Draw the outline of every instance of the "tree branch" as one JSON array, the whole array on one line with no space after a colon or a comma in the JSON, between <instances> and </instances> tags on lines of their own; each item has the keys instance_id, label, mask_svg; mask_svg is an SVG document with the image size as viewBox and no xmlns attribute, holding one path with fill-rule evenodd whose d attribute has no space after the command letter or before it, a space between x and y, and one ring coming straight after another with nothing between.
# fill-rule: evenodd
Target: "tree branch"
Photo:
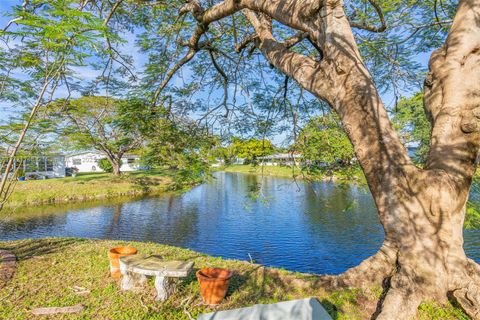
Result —
<instances>
[{"instance_id":1,"label":"tree branch","mask_svg":"<svg viewBox=\"0 0 480 320\"><path fill-rule=\"evenodd\" d=\"M201 7L197 0L190 0L180 11L181 15L190 11L197 21L206 27L211 23L222 19L244 9L250 9L250 10L263 13L285 25L297 29L307 32L312 30L315 26L314 19L320 8L321 1L313 0L271 0L267 1L245 0L225 0L217 4L206 10Z\"/></svg>"},{"instance_id":2,"label":"tree branch","mask_svg":"<svg viewBox=\"0 0 480 320\"><path fill-rule=\"evenodd\" d=\"M223 104L227 110L228 111L227 105L228 99L228 77L226 74L218 64L213 54L213 50L209 48L208 52L213 65L217 71L223 79L224 91L224 95Z\"/></svg>"},{"instance_id":3,"label":"tree branch","mask_svg":"<svg viewBox=\"0 0 480 320\"><path fill-rule=\"evenodd\" d=\"M186 55L179 61L167 72L166 76L155 92L154 95L153 99L153 103L156 103L161 93L178 70L191 60L195 55L197 52L197 50L190 48Z\"/></svg>"},{"instance_id":4,"label":"tree branch","mask_svg":"<svg viewBox=\"0 0 480 320\"><path fill-rule=\"evenodd\" d=\"M197 44L200 38L208 29L209 24L240 11L244 13L255 30L257 39L252 37L242 42L242 46L253 40L271 65L299 83L302 88L307 90L321 100L326 101L340 116L347 132L355 148L356 155L364 170L373 194L380 200L383 191L381 187L396 179L398 170L411 167L412 163L393 128L385 108L377 92L373 79L363 63L352 32L352 28L345 14L342 0L328 1L273 0L269 1L239 0L225 0L204 11L196 1L189 1L182 13L191 12L199 24L191 39L190 48L197 49L192 44ZM290 50L289 46L296 44L304 37L302 33L306 33L309 39L322 56L319 61ZM291 27L300 32L297 38L287 39L283 44L274 38L272 30L272 19Z\"/></svg>"},{"instance_id":5,"label":"tree branch","mask_svg":"<svg viewBox=\"0 0 480 320\"><path fill-rule=\"evenodd\" d=\"M379 5L374 1L376 0L368 0L368 1L372 6L376 12L380 20L380 26L375 26L366 24L365 22L359 23L351 21L350 23L351 27L359 29L362 29L367 31L379 33L384 31L388 28L387 27L383 11Z\"/></svg>"},{"instance_id":6,"label":"tree branch","mask_svg":"<svg viewBox=\"0 0 480 320\"><path fill-rule=\"evenodd\" d=\"M480 0L464 0L460 3L449 35L444 46L433 53L430 59L430 72L425 82L425 107L433 126L430 152L427 162L427 168L448 171L455 181L469 185L476 168L476 162L480 145L480 103L480 99L477 93L480 89L480 67L478 63L480 56L480 28L478 24L478 17L480 13Z\"/></svg>"},{"instance_id":7,"label":"tree branch","mask_svg":"<svg viewBox=\"0 0 480 320\"><path fill-rule=\"evenodd\" d=\"M329 89L333 86L329 72L333 76L334 71L332 70L330 65L323 61L318 62L311 58L295 52L288 49L286 45L275 40L272 34L271 25L262 14L257 15L250 10L245 10L244 14L253 26L260 40L260 49L270 63L288 76L294 79L303 87L323 100L333 101L332 90Z\"/></svg>"},{"instance_id":8,"label":"tree branch","mask_svg":"<svg viewBox=\"0 0 480 320\"><path fill-rule=\"evenodd\" d=\"M115 2L106 18L104 20L103 25L106 26L108 26L107 25L113 16L115 12L121 4L123 1L124 0L119 0Z\"/></svg>"}]
</instances>

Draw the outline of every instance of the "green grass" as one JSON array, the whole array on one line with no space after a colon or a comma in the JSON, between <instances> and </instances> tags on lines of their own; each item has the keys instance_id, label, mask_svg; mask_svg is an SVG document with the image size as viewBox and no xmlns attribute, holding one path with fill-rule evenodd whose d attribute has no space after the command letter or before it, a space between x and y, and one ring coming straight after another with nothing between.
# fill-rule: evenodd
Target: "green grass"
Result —
<instances>
[{"instance_id":1,"label":"green grass","mask_svg":"<svg viewBox=\"0 0 480 320\"><path fill-rule=\"evenodd\" d=\"M325 168L321 168L312 170L307 170L297 166L296 167L290 166L264 166L242 165L234 165L223 168L224 172L233 172L269 176L273 176L317 181L324 180L333 180L339 182L345 182L366 183L364 175L360 168L356 166L345 168L340 168L333 170Z\"/></svg>"},{"instance_id":2,"label":"green grass","mask_svg":"<svg viewBox=\"0 0 480 320\"><path fill-rule=\"evenodd\" d=\"M248 306L259 303L268 303L308 297L317 297L334 319L369 319L375 310L377 300L381 293L380 289L364 292L360 290L348 290L329 292L319 285L315 276L267 268L241 261L221 259L174 247L150 243L128 242L144 254L160 254L166 259L194 260L196 269L209 266L230 268L235 271L228 294L223 304L216 309L203 305L199 292L199 286L193 273L185 280L179 284L178 291L164 303L156 302L154 298L154 287L151 279L143 290L132 292L123 292L119 290L119 283L109 277L108 249L127 242L76 239L70 238L51 238L5 242L0 242L0 248L10 250L18 256L18 268L13 279L3 287L0 283L0 319L24 319L33 318L29 311L38 307L60 307L71 306L81 302L87 309L78 314L48 317L53 319L188 319L185 309L195 318L201 313ZM434 303L421 305L419 319L467 319L461 311L450 305L442 306ZM90 290L90 294L78 295L73 291L74 285Z\"/></svg>"},{"instance_id":3,"label":"green grass","mask_svg":"<svg viewBox=\"0 0 480 320\"><path fill-rule=\"evenodd\" d=\"M6 205L7 208L14 208L41 204L74 202L87 201L98 199L106 199L124 196L131 196L149 194L156 194L179 187L176 181L175 172L166 170L153 170L151 171L142 171L125 173L118 177L105 173L98 173L80 174L75 177L70 177L54 179L18 182L15 187L14 191Z\"/></svg>"},{"instance_id":4,"label":"green grass","mask_svg":"<svg viewBox=\"0 0 480 320\"><path fill-rule=\"evenodd\" d=\"M266 176L271 176L288 177L290 178L296 176L301 175L301 171L300 167L275 166L266 166L240 165L234 165L223 168L225 172L235 172L249 174L258 174L258 175L262 174Z\"/></svg>"}]
</instances>

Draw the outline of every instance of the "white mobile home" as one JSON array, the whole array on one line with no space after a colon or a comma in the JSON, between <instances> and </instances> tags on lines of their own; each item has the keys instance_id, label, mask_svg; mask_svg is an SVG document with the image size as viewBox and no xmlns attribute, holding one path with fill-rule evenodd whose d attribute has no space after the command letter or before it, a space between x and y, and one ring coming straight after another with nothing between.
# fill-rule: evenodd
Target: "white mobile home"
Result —
<instances>
[{"instance_id":1,"label":"white mobile home","mask_svg":"<svg viewBox=\"0 0 480 320\"><path fill-rule=\"evenodd\" d=\"M66 167L70 168L74 168L78 169L78 172L103 172L103 170L99 167L98 162L102 159L107 157L103 153L96 151L87 151L68 155L65 159ZM142 170L139 163L141 158L137 155L129 154L125 154L122 158L122 165L120 169L123 172Z\"/></svg>"},{"instance_id":2,"label":"white mobile home","mask_svg":"<svg viewBox=\"0 0 480 320\"><path fill-rule=\"evenodd\" d=\"M285 153L283 154L276 154L262 157L258 157L257 160L260 161L260 165L267 166L286 166L299 165L301 164L303 160L303 156L300 154L295 154Z\"/></svg>"}]
</instances>

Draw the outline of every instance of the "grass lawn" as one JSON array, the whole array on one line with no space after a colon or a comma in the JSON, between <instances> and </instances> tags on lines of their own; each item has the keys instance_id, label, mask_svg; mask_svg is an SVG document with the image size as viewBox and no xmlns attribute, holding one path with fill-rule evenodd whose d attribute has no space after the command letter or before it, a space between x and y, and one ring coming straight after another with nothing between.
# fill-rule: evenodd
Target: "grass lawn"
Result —
<instances>
[{"instance_id":1,"label":"grass lawn","mask_svg":"<svg viewBox=\"0 0 480 320\"><path fill-rule=\"evenodd\" d=\"M80 174L75 177L70 177L54 179L18 182L6 206L12 208L29 205L45 204L50 203L61 203L99 199L146 194L156 194L173 188L175 180L175 173L167 170L154 170L150 171L142 171L125 173L118 177L105 173L96 173Z\"/></svg>"},{"instance_id":2,"label":"grass lawn","mask_svg":"<svg viewBox=\"0 0 480 320\"><path fill-rule=\"evenodd\" d=\"M12 251L18 258L18 268L12 280L4 286L0 282L0 319L26 319L33 318L30 312L35 307L59 307L72 306L79 303L87 307L82 313L59 316L51 316L47 319L189 319L187 312L194 318L204 312L210 312L216 310L202 304L199 292L199 285L193 273L180 284L177 292L164 303L154 301L154 287L151 279L143 290L135 292L120 292L119 283L109 277L108 249L126 242L75 239L69 238L51 238L5 242L0 242L0 248ZM376 301L381 293L379 289L368 292L362 292L358 290L327 292L316 284L314 276L267 268L245 262L211 257L188 250L151 243L128 242L144 254L160 254L166 259L182 259L195 261L195 269L210 266L230 268L236 272L226 299L218 310L248 306L259 303L269 303L312 296L317 297L334 319L369 319L376 306ZM423 304L420 308L419 319L468 319L460 310L448 305L441 307L434 304ZM72 290L76 286L88 289L90 293L79 295Z\"/></svg>"},{"instance_id":3,"label":"grass lawn","mask_svg":"<svg viewBox=\"0 0 480 320\"><path fill-rule=\"evenodd\" d=\"M252 174L270 176L274 176L300 179L315 180L334 180L340 182L349 182L366 183L363 173L359 167L355 167L340 169L336 171L333 171L325 169L318 169L311 171L303 170L299 167L279 166L264 166L242 165L233 165L224 168L224 172L236 172L248 174Z\"/></svg>"}]
</instances>

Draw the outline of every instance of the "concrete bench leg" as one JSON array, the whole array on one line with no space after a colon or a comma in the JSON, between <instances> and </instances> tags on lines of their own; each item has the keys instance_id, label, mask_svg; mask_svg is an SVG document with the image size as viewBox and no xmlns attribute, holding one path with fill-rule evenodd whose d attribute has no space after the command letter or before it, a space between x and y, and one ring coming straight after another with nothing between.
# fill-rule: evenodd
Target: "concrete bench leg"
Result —
<instances>
[{"instance_id":1,"label":"concrete bench leg","mask_svg":"<svg viewBox=\"0 0 480 320\"><path fill-rule=\"evenodd\" d=\"M121 288L123 291L127 291L137 287L141 287L147 280L146 276L145 275L129 272L127 272L127 273L123 275L121 283Z\"/></svg>"},{"instance_id":2,"label":"concrete bench leg","mask_svg":"<svg viewBox=\"0 0 480 320\"><path fill-rule=\"evenodd\" d=\"M156 301L163 301L167 300L169 296L173 294L175 290L175 282L171 279L167 277L161 276L156 276L155 282L155 286L157 291Z\"/></svg>"}]
</instances>

